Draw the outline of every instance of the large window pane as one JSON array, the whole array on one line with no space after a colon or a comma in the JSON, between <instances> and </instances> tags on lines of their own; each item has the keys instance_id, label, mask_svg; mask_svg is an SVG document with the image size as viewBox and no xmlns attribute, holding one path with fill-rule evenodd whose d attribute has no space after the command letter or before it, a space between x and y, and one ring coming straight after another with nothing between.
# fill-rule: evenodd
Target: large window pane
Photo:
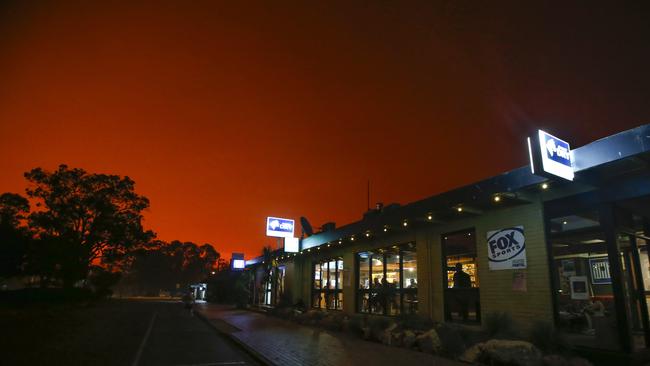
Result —
<instances>
[{"instance_id":1,"label":"large window pane","mask_svg":"<svg viewBox=\"0 0 650 366\"><path fill-rule=\"evenodd\" d=\"M312 302L312 307L327 309L342 309L342 293L341 276L343 265L343 261L339 258L322 261L314 264L314 278Z\"/></svg>"},{"instance_id":2,"label":"large window pane","mask_svg":"<svg viewBox=\"0 0 650 366\"><path fill-rule=\"evenodd\" d=\"M330 261L329 263L328 261L329 274L328 278L329 278L326 289L336 289L337 285L336 284L336 271L337 267L336 265L336 261Z\"/></svg>"},{"instance_id":3,"label":"large window pane","mask_svg":"<svg viewBox=\"0 0 650 366\"><path fill-rule=\"evenodd\" d=\"M385 252L386 272L386 280L383 284L383 289L386 299L387 315L399 315L401 306L401 294L398 290L401 288L400 281L400 259L398 247L395 247Z\"/></svg>"},{"instance_id":4,"label":"large window pane","mask_svg":"<svg viewBox=\"0 0 650 366\"><path fill-rule=\"evenodd\" d=\"M344 278L343 280L343 269L344 271L343 265L343 261L339 259L336 263L337 269L337 276L338 276L337 280L337 284L336 289L341 290Z\"/></svg>"},{"instance_id":5,"label":"large window pane","mask_svg":"<svg viewBox=\"0 0 650 366\"><path fill-rule=\"evenodd\" d=\"M316 289L320 289L321 287L321 280L322 276L321 269L321 265L322 264L318 263L314 265L314 275L313 288Z\"/></svg>"},{"instance_id":6,"label":"large window pane","mask_svg":"<svg viewBox=\"0 0 650 366\"><path fill-rule=\"evenodd\" d=\"M359 273L359 289L370 289L370 255L366 252L362 252L357 255L358 259Z\"/></svg>"},{"instance_id":7,"label":"large window pane","mask_svg":"<svg viewBox=\"0 0 650 366\"><path fill-rule=\"evenodd\" d=\"M417 313L417 263L414 243L408 244L381 249L371 252L363 252L357 253L358 272L359 276L357 291L357 311L367 313L396 316L405 311L412 313Z\"/></svg>"},{"instance_id":8,"label":"large window pane","mask_svg":"<svg viewBox=\"0 0 650 366\"><path fill-rule=\"evenodd\" d=\"M595 210L581 213L554 217L547 219L550 235L549 240L553 257L555 294L557 305L557 328L565 334L570 343L583 346L613 349L618 348L617 325L610 266L604 234L600 226L599 215Z\"/></svg>"},{"instance_id":9,"label":"large window pane","mask_svg":"<svg viewBox=\"0 0 650 366\"><path fill-rule=\"evenodd\" d=\"M358 268L359 277L357 286L359 292L357 299L357 312L368 313L370 310L369 290L371 285L370 272L370 260L371 254L367 252L362 252L357 254L357 258Z\"/></svg>"},{"instance_id":10,"label":"large window pane","mask_svg":"<svg viewBox=\"0 0 650 366\"><path fill-rule=\"evenodd\" d=\"M392 248L391 250L386 252L386 281L389 288L396 289L400 288L400 263L399 252L397 248Z\"/></svg>"},{"instance_id":11,"label":"large window pane","mask_svg":"<svg viewBox=\"0 0 650 366\"><path fill-rule=\"evenodd\" d=\"M372 280L370 302L371 313L384 314L386 299L383 283L385 282L384 273L384 255L378 252L372 253L371 262L371 274Z\"/></svg>"},{"instance_id":12,"label":"large window pane","mask_svg":"<svg viewBox=\"0 0 650 366\"><path fill-rule=\"evenodd\" d=\"M403 266L404 288L417 288L417 262L416 253L417 252L413 251L406 250L402 252L403 258Z\"/></svg>"},{"instance_id":13,"label":"large window pane","mask_svg":"<svg viewBox=\"0 0 650 366\"><path fill-rule=\"evenodd\" d=\"M472 229L443 235L443 251L444 255L443 262L446 288L444 293L445 297L445 317L449 321L480 322L480 308L479 285L477 267L476 241L474 229Z\"/></svg>"},{"instance_id":14,"label":"large window pane","mask_svg":"<svg viewBox=\"0 0 650 366\"><path fill-rule=\"evenodd\" d=\"M404 250L402 253L403 272L404 298L404 303L403 308L405 312L410 314L417 313L418 307L417 286L418 288L417 275L417 263L416 252L413 250Z\"/></svg>"},{"instance_id":15,"label":"large window pane","mask_svg":"<svg viewBox=\"0 0 650 366\"><path fill-rule=\"evenodd\" d=\"M372 281L371 288L376 291L381 288L381 285L384 278L384 262L383 254L379 253L373 253L371 258L372 258L371 266L372 274Z\"/></svg>"}]
</instances>

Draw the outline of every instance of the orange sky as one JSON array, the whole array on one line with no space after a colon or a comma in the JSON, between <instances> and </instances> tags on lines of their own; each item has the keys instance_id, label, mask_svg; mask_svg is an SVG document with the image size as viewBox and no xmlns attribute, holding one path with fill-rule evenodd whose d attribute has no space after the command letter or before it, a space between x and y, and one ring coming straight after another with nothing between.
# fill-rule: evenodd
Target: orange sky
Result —
<instances>
[{"instance_id":1,"label":"orange sky","mask_svg":"<svg viewBox=\"0 0 650 366\"><path fill-rule=\"evenodd\" d=\"M4 2L0 7L0 192L25 192L23 172L38 166L53 170L60 162L90 171L128 175L137 182L137 191L152 200L145 222L162 239L212 243L226 258L233 250L256 256L264 244L275 242L263 236L265 216L308 217L315 227L332 220L340 225L359 219L366 207L366 180L371 179L371 201L406 203L526 164L525 135L540 127L580 145L623 129L650 122L650 53L647 42L650 31L647 9L585 9L563 5L562 12L548 6L524 9L511 6L497 9L462 1L447 1L432 5L406 5L400 2L324 2L318 5L224 2L155 2L139 5L93 2Z\"/></svg>"}]
</instances>

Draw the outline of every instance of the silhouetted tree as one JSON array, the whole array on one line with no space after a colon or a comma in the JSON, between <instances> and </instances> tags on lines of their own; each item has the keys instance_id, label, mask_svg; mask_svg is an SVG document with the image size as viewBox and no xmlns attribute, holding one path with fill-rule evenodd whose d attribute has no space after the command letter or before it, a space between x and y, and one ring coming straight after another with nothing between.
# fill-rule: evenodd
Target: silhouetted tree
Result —
<instances>
[{"instance_id":1,"label":"silhouetted tree","mask_svg":"<svg viewBox=\"0 0 650 366\"><path fill-rule=\"evenodd\" d=\"M131 292L142 295L155 296L162 290L173 292L179 290L183 291L191 284L205 280L215 268L220 255L209 243L199 246L194 243L175 240L170 243L162 241L155 241L133 252L133 259L124 280L123 286L129 288Z\"/></svg>"},{"instance_id":2,"label":"silhouetted tree","mask_svg":"<svg viewBox=\"0 0 650 366\"><path fill-rule=\"evenodd\" d=\"M10 277L21 273L27 252L29 237L28 229L22 223L29 212L30 207L27 199L18 194L8 193L4 193L0 195L0 277Z\"/></svg>"},{"instance_id":3,"label":"silhouetted tree","mask_svg":"<svg viewBox=\"0 0 650 366\"><path fill-rule=\"evenodd\" d=\"M65 165L60 165L56 171L50 172L37 168L25 173L25 177L32 185L27 191L28 196L34 200L38 209L29 215L29 225L34 230L41 245L57 255L57 264L65 286L70 286L76 281L87 277L91 263L98 262L108 265L122 258L128 250L148 241L154 236L153 232L144 230L142 223L142 211L150 205L148 199L135 193L134 187L135 182L128 177L121 177L116 175L92 174L78 168L70 169Z\"/></svg>"}]
</instances>

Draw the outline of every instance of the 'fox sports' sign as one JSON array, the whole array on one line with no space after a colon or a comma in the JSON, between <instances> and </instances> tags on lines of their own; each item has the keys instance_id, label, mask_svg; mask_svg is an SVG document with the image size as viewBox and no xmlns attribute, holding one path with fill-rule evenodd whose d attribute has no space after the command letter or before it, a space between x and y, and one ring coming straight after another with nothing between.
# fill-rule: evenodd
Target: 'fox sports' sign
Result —
<instances>
[{"instance_id":1,"label":"'fox sports' sign","mask_svg":"<svg viewBox=\"0 0 650 366\"><path fill-rule=\"evenodd\" d=\"M523 226L516 226L487 232L487 239L489 267L490 270L522 269L527 267L526 258L524 228Z\"/></svg>"},{"instance_id":2,"label":"'fox sports' sign","mask_svg":"<svg viewBox=\"0 0 650 366\"><path fill-rule=\"evenodd\" d=\"M266 226L266 235L273 237L293 237L294 233L294 220L282 218L272 217L267 217Z\"/></svg>"}]
</instances>

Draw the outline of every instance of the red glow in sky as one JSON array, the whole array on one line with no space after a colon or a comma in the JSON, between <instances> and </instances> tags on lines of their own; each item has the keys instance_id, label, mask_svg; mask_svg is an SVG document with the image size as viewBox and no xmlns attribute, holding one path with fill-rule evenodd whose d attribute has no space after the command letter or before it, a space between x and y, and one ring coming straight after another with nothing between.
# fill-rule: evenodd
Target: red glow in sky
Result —
<instances>
[{"instance_id":1,"label":"red glow in sky","mask_svg":"<svg viewBox=\"0 0 650 366\"><path fill-rule=\"evenodd\" d=\"M92 2L12 2L0 4L0 192L24 192L26 183L21 173L37 166L53 170L60 162L90 171L128 175L137 182L137 191L152 200L145 222L162 239L212 243L226 258L235 250L254 256L274 240L264 237L265 216L308 217L315 227L332 220L340 225L359 219L366 208L366 181L371 180L371 201L406 203L527 164L524 137L541 127L578 145L650 121L650 52L647 44L650 28L647 9L584 8L564 3L560 9L517 2L499 9L471 2L451 1L422 5L388 2L277 4L273 2L243 5L238 2L155 2L145 5Z\"/></svg>"}]
</instances>

